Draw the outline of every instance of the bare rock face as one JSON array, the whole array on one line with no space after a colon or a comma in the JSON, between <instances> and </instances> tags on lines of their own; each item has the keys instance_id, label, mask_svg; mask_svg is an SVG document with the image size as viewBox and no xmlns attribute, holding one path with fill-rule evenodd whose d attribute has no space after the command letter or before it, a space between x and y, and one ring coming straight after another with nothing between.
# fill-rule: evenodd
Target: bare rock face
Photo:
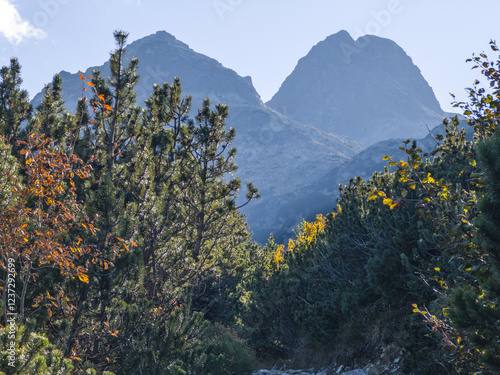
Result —
<instances>
[{"instance_id":1,"label":"bare rock face","mask_svg":"<svg viewBox=\"0 0 500 375\"><path fill-rule=\"evenodd\" d=\"M382 140L393 138L420 138L426 135L428 130L441 123L443 112L432 90L410 58L396 43L391 40L369 35L355 40L345 31L340 31L314 46L306 56L300 59L295 69L283 83L280 89L267 104L288 117L306 122L325 131L348 136L367 146Z\"/></svg>"}]
</instances>

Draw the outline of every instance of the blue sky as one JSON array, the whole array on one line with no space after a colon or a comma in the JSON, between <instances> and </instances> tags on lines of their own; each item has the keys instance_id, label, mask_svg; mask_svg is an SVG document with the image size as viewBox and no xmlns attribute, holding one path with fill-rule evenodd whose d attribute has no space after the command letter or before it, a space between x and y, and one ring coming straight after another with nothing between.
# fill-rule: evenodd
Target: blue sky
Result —
<instances>
[{"instance_id":1,"label":"blue sky","mask_svg":"<svg viewBox=\"0 0 500 375\"><path fill-rule=\"evenodd\" d=\"M402 47L419 67L445 110L452 110L450 92L465 100L464 89L478 76L465 61L474 52L489 52L488 41L499 37L500 25L497 18L500 13L500 1L473 2L469 0L448 1L412 0L360 0L351 2L332 0L187 0L180 1L121 0L0 0L0 65L7 65L11 56L18 57L23 68L24 86L33 97L60 70L75 72L106 62L114 46L112 32L118 28L130 32L129 42L164 29L196 51L216 59L242 76L250 75L257 90L264 101L269 100L302 57L318 42L344 28L355 38L365 34L372 34L392 39Z\"/></svg>"}]
</instances>

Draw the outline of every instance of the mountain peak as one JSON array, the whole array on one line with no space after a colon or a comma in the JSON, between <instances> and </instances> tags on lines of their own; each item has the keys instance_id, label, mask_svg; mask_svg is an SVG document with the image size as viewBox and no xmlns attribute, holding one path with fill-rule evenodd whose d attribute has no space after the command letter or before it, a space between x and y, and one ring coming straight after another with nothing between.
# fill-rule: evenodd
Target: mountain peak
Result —
<instances>
[{"instance_id":1,"label":"mountain peak","mask_svg":"<svg viewBox=\"0 0 500 375\"><path fill-rule=\"evenodd\" d=\"M162 30L152 34L144 37L134 41L127 46L132 48L138 44L140 45L147 44L153 44L165 46L166 45L186 49L191 49L188 45L179 40L173 35L163 30Z\"/></svg>"},{"instance_id":2,"label":"mountain peak","mask_svg":"<svg viewBox=\"0 0 500 375\"><path fill-rule=\"evenodd\" d=\"M424 137L427 133L427 126L433 127L441 122L443 113L431 88L405 51L392 40L371 35L363 36L354 41L348 33L342 30L315 45L306 56L300 59L295 69L283 83L279 90L268 103L270 107L288 116L300 121L305 121L325 131L349 136L366 145L389 138L402 137Z\"/></svg>"},{"instance_id":3,"label":"mountain peak","mask_svg":"<svg viewBox=\"0 0 500 375\"><path fill-rule=\"evenodd\" d=\"M337 42L347 41L352 42L354 41L350 34L345 30L341 30L336 33L332 34L325 38L324 42L333 43L331 42L339 43Z\"/></svg>"}]
</instances>

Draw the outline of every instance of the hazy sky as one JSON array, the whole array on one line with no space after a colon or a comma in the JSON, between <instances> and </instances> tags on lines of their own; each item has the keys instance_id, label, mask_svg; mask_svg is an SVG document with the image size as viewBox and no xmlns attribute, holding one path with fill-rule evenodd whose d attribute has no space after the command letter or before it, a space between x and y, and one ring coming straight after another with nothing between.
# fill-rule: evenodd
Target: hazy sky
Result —
<instances>
[{"instance_id":1,"label":"hazy sky","mask_svg":"<svg viewBox=\"0 0 500 375\"><path fill-rule=\"evenodd\" d=\"M109 58L109 52L114 49L113 31L119 29L128 30L130 42L164 29L196 51L216 59L242 76L250 75L257 90L264 101L269 100L293 69L300 58L307 54L313 45L342 29L346 30L355 38L365 34L372 34L392 39L402 47L421 70L444 110L451 110L450 91L465 99L464 87L468 87L479 74L464 62L474 52L485 52L493 57L488 45L489 39L500 38L500 0L475 2L468 0L362 0L356 1L316 0L177 0L0 0L0 65L7 65L11 56L18 57L23 68L24 86L33 97L58 71L65 70L73 73L91 66L100 65Z\"/></svg>"}]
</instances>

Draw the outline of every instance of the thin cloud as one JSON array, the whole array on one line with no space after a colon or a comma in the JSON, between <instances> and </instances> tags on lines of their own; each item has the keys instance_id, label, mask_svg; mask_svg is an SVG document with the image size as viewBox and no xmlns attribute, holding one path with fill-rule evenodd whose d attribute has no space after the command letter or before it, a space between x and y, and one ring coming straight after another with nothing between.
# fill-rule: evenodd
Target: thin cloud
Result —
<instances>
[{"instance_id":1,"label":"thin cloud","mask_svg":"<svg viewBox=\"0 0 500 375\"><path fill-rule=\"evenodd\" d=\"M28 21L22 19L19 13L13 4L8 0L0 0L0 34L4 36L10 43L18 44L26 39L33 38L42 39L47 35L44 31L31 25Z\"/></svg>"}]
</instances>

